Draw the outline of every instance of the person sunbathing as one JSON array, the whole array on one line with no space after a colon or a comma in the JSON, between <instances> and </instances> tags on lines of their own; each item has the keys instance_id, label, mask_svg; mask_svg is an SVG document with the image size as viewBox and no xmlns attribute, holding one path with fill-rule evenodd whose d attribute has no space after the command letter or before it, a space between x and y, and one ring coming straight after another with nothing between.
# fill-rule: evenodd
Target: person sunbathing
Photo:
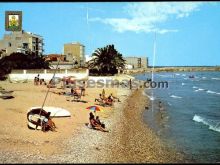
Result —
<instances>
[{"instance_id":1,"label":"person sunbathing","mask_svg":"<svg viewBox=\"0 0 220 165\"><path fill-rule=\"evenodd\" d=\"M101 126L103 125L100 124L96 121L94 116L92 112L90 112L90 114L88 115L90 115L89 119L91 127L94 129L99 130L105 132L110 132Z\"/></svg>"},{"instance_id":2,"label":"person sunbathing","mask_svg":"<svg viewBox=\"0 0 220 165\"><path fill-rule=\"evenodd\" d=\"M106 105L110 105L110 107L113 103L113 100L111 98L107 98L103 100Z\"/></svg>"},{"instance_id":3,"label":"person sunbathing","mask_svg":"<svg viewBox=\"0 0 220 165\"><path fill-rule=\"evenodd\" d=\"M110 105L111 106L113 102L111 99L107 98L103 98L101 93L100 95L99 93L99 98L97 99L95 99L95 103L97 101L98 102L105 105Z\"/></svg>"}]
</instances>

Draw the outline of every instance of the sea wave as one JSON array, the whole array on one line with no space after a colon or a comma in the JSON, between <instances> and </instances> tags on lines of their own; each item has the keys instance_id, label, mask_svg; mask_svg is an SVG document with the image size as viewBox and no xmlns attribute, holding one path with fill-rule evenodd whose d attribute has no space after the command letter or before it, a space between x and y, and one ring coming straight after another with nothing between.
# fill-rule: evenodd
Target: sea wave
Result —
<instances>
[{"instance_id":1,"label":"sea wave","mask_svg":"<svg viewBox=\"0 0 220 165\"><path fill-rule=\"evenodd\" d=\"M209 90L205 92L208 92L206 93L216 94L216 92Z\"/></svg>"},{"instance_id":2,"label":"sea wave","mask_svg":"<svg viewBox=\"0 0 220 165\"><path fill-rule=\"evenodd\" d=\"M204 91L206 89L199 88L198 90L200 91Z\"/></svg>"},{"instance_id":3,"label":"sea wave","mask_svg":"<svg viewBox=\"0 0 220 165\"><path fill-rule=\"evenodd\" d=\"M172 95L169 97L175 98L179 98L179 99L183 97Z\"/></svg>"},{"instance_id":4,"label":"sea wave","mask_svg":"<svg viewBox=\"0 0 220 165\"><path fill-rule=\"evenodd\" d=\"M155 97L151 96L149 96L149 99L153 101L154 99L155 101Z\"/></svg>"},{"instance_id":5,"label":"sea wave","mask_svg":"<svg viewBox=\"0 0 220 165\"><path fill-rule=\"evenodd\" d=\"M192 87L197 89L199 87L194 86Z\"/></svg>"},{"instance_id":6,"label":"sea wave","mask_svg":"<svg viewBox=\"0 0 220 165\"><path fill-rule=\"evenodd\" d=\"M142 93L145 97L146 96L151 100L155 100L155 97L151 96L147 94L143 91Z\"/></svg>"},{"instance_id":7,"label":"sea wave","mask_svg":"<svg viewBox=\"0 0 220 165\"><path fill-rule=\"evenodd\" d=\"M208 119L205 118L195 114L193 118L194 121L202 123L205 125L209 126L209 129L215 131L220 132L220 121Z\"/></svg>"},{"instance_id":8,"label":"sea wave","mask_svg":"<svg viewBox=\"0 0 220 165\"><path fill-rule=\"evenodd\" d=\"M164 77L174 77L171 75L159 75L157 76Z\"/></svg>"},{"instance_id":9,"label":"sea wave","mask_svg":"<svg viewBox=\"0 0 220 165\"><path fill-rule=\"evenodd\" d=\"M182 85L185 85L185 83L182 83Z\"/></svg>"},{"instance_id":10,"label":"sea wave","mask_svg":"<svg viewBox=\"0 0 220 165\"><path fill-rule=\"evenodd\" d=\"M211 78L214 80L220 80L220 78Z\"/></svg>"}]
</instances>

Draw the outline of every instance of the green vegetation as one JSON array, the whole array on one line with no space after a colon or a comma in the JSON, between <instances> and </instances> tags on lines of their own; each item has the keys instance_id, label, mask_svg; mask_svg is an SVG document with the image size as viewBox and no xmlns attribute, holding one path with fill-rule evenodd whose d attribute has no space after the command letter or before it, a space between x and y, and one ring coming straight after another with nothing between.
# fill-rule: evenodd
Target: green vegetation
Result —
<instances>
[{"instance_id":1,"label":"green vegetation","mask_svg":"<svg viewBox=\"0 0 220 165\"><path fill-rule=\"evenodd\" d=\"M90 69L90 75L113 75L117 73L118 71L118 69L123 69L125 65L125 61L122 56L122 54L117 51L114 47L114 45L108 45L104 47L96 49L94 53L92 55L93 59L90 61L88 65Z\"/></svg>"},{"instance_id":2,"label":"green vegetation","mask_svg":"<svg viewBox=\"0 0 220 165\"><path fill-rule=\"evenodd\" d=\"M0 79L3 80L7 77L5 76L10 73L12 69L49 69L49 63L44 60L43 56L39 56L33 53L24 54L22 53L12 53L11 55L3 57L4 58L0 59Z\"/></svg>"}]
</instances>

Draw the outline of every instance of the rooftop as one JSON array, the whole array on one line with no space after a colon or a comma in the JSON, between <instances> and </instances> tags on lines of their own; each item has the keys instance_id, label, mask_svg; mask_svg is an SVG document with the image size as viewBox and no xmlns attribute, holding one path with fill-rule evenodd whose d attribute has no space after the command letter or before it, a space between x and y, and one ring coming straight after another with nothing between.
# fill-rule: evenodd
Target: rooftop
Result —
<instances>
[{"instance_id":1,"label":"rooftop","mask_svg":"<svg viewBox=\"0 0 220 165\"><path fill-rule=\"evenodd\" d=\"M84 45L78 42L72 42L70 43L66 43L63 45L79 45L84 46Z\"/></svg>"}]
</instances>

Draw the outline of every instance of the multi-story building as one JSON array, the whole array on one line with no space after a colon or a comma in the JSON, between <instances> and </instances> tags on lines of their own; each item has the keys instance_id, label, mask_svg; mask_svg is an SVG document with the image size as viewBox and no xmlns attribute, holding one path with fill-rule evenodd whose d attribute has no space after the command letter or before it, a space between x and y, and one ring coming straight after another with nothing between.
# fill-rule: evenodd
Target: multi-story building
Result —
<instances>
[{"instance_id":1,"label":"multi-story building","mask_svg":"<svg viewBox=\"0 0 220 165\"><path fill-rule=\"evenodd\" d=\"M80 67L85 65L85 46L81 44L78 42L74 43L70 43L64 44L63 52L66 57L67 62L68 61L72 61L75 65L80 66Z\"/></svg>"},{"instance_id":2,"label":"multi-story building","mask_svg":"<svg viewBox=\"0 0 220 165\"><path fill-rule=\"evenodd\" d=\"M140 68L147 68L148 66L148 59L146 56L145 58L141 57L125 57L123 58L127 61L126 62L127 65L131 65L133 69Z\"/></svg>"},{"instance_id":3,"label":"multi-story building","mask_svg":"<svg viewBox=\"0 0 220 165\"><path fill-rule=\"evenodd\" d=\"M0 45L1 57L9 55L14 52L19 52L24 53L33 52L37 54L38 55L43 55L43 50L44 52L43 45L44 45L43 41L43 37L39 35L31 33L32 32L26 32L22 30L22 31L13 32L9 34L5 34L3 39L1 40L0 41Z\"/></svg>"}]
</instances>

